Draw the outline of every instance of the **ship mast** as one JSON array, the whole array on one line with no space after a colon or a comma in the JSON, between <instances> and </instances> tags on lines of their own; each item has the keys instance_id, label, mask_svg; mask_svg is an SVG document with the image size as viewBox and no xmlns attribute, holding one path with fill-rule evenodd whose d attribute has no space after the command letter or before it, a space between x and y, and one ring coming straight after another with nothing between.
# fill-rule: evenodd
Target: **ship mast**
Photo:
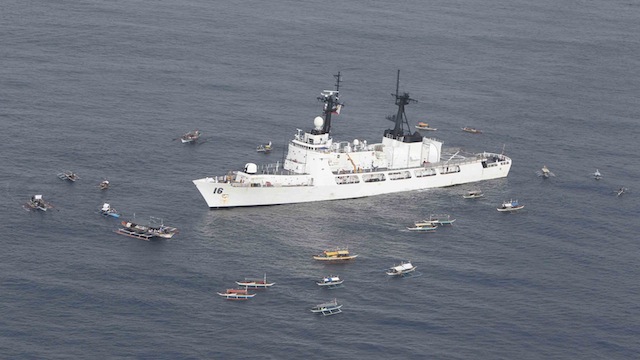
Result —
<instances>
[{"instance_id":1,"label":"ship mast","mask_svg":"<svg viewBox=\"0 0 640 360\"><path fill-rule=\"evenodd\" d=\"M399 107L396 114L386 118L395 122L395 127L392 129L385 130L384 137L390 137L405 142L414 142L421 141L422 137L417 131L413 135L410 130L411 129L408 122L405 111L405 106L412 102L418 102L412 98L411 99L409 93L404 92L401 96L399 93L399 80L400 70L398 70L397 75L396 90L395 94L390 94L395 97L395 105ZM407 132L405 134L404 127L406 125Z\"/></svg>"},{"instance_id":2,"label":"ship mast","mask_svg":"<svg viewBox=\"0 0 640 360\"><path fill-rule=\"evenodd\" d=\"M323 113L323 117L324 121L323 124L322 129L315 129L311 132L314 134L326 134L330 133L331 127L331 119L333 114L339 114L341 109L344 104L339 102L339 90L341 79L341 75L339 71L338 74L333 76L337 79L336 80L335 90L324 90L321 94L317 99L324 103Z\"/></svg>"}]
</instances>

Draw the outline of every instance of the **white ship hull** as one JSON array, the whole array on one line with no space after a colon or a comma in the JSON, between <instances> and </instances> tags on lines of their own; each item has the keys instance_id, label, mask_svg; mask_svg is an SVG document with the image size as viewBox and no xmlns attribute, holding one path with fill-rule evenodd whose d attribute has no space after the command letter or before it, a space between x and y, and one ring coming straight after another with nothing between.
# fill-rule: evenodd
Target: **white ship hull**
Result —
<instances>
[{"instance_id":1,"label":"white ship hull","mask_svg":"<svg viewBox=\"0 0 640 360\"><path fill-rule=\"evenodd\" d=\"M396 123L394 127L384 131L381 142L375 143L359 140L336 142L331 138L331 116L339 113L343 104L339 103L338 93L340 78L338 73L335 91L325 90L318 99L324 101L323 116L314 117L312 129L307 131L299 129L288 145L288 151L284 162L260 167L253 163L247 163L242 171L230 171L227 175L192 180L210 208L224 208L286 204L349 199L402 192L444 187L506 177L511 167L511 159L502 154L484 153L462 156L459 151L452 155L442 153L442 142L422 136L419 132L404 131L408 126L404 107L413 101L407 93L400 95L396 89L397 114L389 119Z\"/></svg>"},{"instance_id":2,"label":"white ship hull","mask_svg":"<svg viewBox=\"0 0 640 360\"><path fill-rule=\"evenodd\" d=\"M412 177L405 179L391 180L387 177L389 172L394 173L398 170L357 173L348 175L357 175L360 182L348 184L309 185L301 186L268 186L267 182L250 184L231 181L227 181L223 178L201 178L193 181L199 191L210 208L223 208L271 205L349 199L401 192L445 187L506 177L511 167L511 159L505 156L500 155L502 161L498 161L485 168L480 160L459 164L459 172L420 177L415 177L415 169L424 169L424 167L409 169ZM387 175L385 181L369 182L363 182L362 175L368 174L373 175L381 173ZM273 175L284 177L299 177L302 175ZM443 165L433 164L437 172ZM331 174L332 179L341 175Z\"/></svg>"}]
</instances>

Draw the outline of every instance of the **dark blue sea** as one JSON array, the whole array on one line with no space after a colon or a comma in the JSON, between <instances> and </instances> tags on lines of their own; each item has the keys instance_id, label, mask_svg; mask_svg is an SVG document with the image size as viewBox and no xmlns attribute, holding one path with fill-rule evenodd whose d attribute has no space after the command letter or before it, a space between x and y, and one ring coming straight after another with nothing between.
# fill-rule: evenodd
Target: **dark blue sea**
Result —
<instances>
[{"instance_id":1,"label":"dark blue sea","mask_svg":"<svg viewBox=\"0 0 640 360\"><path fill-rule=\"evenodd\" d=\"M640 133L640 4L624 0L526 1L270 1L141 0L135 1L7 0L0 7L0 162L2 235L0 257L0 358L7 359L558 359L636 359L640 357L640 224L638 140ZM439 129L432 134L454 150L504 152L514 160L508 178L478 184L344 201L210 211L190 180L241 169L247 162L276 163L297 128L309 129L322 107L315 97L336 84L333 75L342 72L341 99L346 104L332 126L334 140L379 142L394 107L397 69L400 73L400 90L418 101L407 106L409 122L424 121ZM96 213L107 201L127 218L146 223L152 215L181 230L173 239L149 242L117 235L118 221ZM266 275L277 284L246 302L227 301L216 295L242 278ZM402 230L432 213L446 213L457 219L454 226L426 234ZM313 261L312 254L343 245L360 256L352 263L331 266ZM390 280L383 270L406 259L418 267L418 277ZM310 313L310 306L336 298L343 306L343 313L325 318ZM25 211L22 206L33 194L41 194L56 207L46 213ZM319 289L314 280L334 273L346 280L342 289ZM509 215L495 211L502 201L513 198L526 205L521 212ZM195 128L204 132L200 145L182 144L175 138ZM471 202L461 197L472 186L484 190L485 198ZM76 183L61 181L55 174L70 169L81 177ZM557 176L544 180L535 174L545 164ZM257 144L274 143L271 155L256 153ZM106 192L97 188L104 178L113 184ZM464 133L465 125L483 130L482 134ZM605 176L599 182L590 177L597 168ZM614 191L622 186L629 190L619 198Z\"/></svg>"}]
</instances>

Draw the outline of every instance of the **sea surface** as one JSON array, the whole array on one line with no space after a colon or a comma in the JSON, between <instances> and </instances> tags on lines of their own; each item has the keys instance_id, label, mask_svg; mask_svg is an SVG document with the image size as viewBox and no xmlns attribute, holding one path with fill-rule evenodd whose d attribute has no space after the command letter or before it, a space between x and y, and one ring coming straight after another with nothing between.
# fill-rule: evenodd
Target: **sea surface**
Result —
<instances>
[{"instance_id":1,"label":"sea surface","mask_svg":"<svg viewBox=\"0 0 640 360\"><path fill-rule=\"evenodd\" d=\"M0 258L0 359L636 359L640 357L640 224L638 140L640 133L640 3L620 0L355 1L271 1L139 0L135 1L5 0L0 7L0 168L2 232ZM401 89L417 101L406 108L410 123L424 121L439 129L431 134L453 150L503 152L514 160L508 178L469 185L343 201L210 211L190 180L241 169L246 162L276 163L298 128L308 129L321 110L320 91L334 88L334 74L341 72L342 113L332 121L334 140L379 142L393 112L398 69ZM173 239L147 242L115 234L119 221L97 214L103 202L108 202L128 219L144 223L154 216L181 230ZM277 285L246 302L227 301L216 295L243 278L265 275ZM456 219L454 226L426 234L406 231L406 227L432 213L447 213ZM331 265L314 262L312 255L343 245L360 256L349 264ZM418 266L417 277L390 280L383 270L406 259ZM343 313L325 318L310 313L310 306L336 298L343 306ZM41 194L56 207L46 213L25 211L22 206L33 194ZM334 273L346 279L342 289L320 289L313 281ZM526 205L519 214L497 213L500 202L513 198ZM204 133L200 145L181 144L177 137L196 128ZM461 194L476 186L487 194L482 200L464 200ZM61 181L55 174L70 169L81 177L76 183ZM557 176L544 180L535 173L545 164ZM257 144L274 143L271 155L256 153ZM483 135L463 132L465 125L483 130ZM97 188L104 178L113 184L106 192ZM604 177L598 182L589 175L598 168ZM622 186L629 190L619 198L614 191Z\"/></svg>"}]
</instances>

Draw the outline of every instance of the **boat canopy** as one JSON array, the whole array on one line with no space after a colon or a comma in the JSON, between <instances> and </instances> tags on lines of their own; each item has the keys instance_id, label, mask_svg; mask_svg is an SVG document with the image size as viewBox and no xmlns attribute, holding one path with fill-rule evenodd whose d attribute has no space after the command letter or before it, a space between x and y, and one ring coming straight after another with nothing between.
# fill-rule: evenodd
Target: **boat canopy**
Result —
<instances>
[{"instance_id":1,"label":"boat canopy","mask_svg":"<svg viewBox=\"0 0 640 360\"><path fill-rule=\"evenodd\" d=\"M336 256L345 255L349 255L349 251L347 250L337 250L335 251L324 251L325 255L330 256Z\"/></svg>"},{"instance_id":2,"label":"boat canopy","mask_svg":"<svg viewBox=\"0 0 640 360\"><path fill-rule=\"evenodd\" d=\"M248 294L248 291L244 289L227 289L227 293L232 294Z\"/></svg>"},{"instance_id":3,"label":"boat canopy","mask_svg":"<svg viewBox=\"0 0 640 360\"><path fill-rule=\"evenodd\" d=\"M392 269L399 272L406 270L408 270L413 268L413 266L409 261L408 263L404 263L400 265L396 266L395 265Z\"/></svg>"}]
</instances>

